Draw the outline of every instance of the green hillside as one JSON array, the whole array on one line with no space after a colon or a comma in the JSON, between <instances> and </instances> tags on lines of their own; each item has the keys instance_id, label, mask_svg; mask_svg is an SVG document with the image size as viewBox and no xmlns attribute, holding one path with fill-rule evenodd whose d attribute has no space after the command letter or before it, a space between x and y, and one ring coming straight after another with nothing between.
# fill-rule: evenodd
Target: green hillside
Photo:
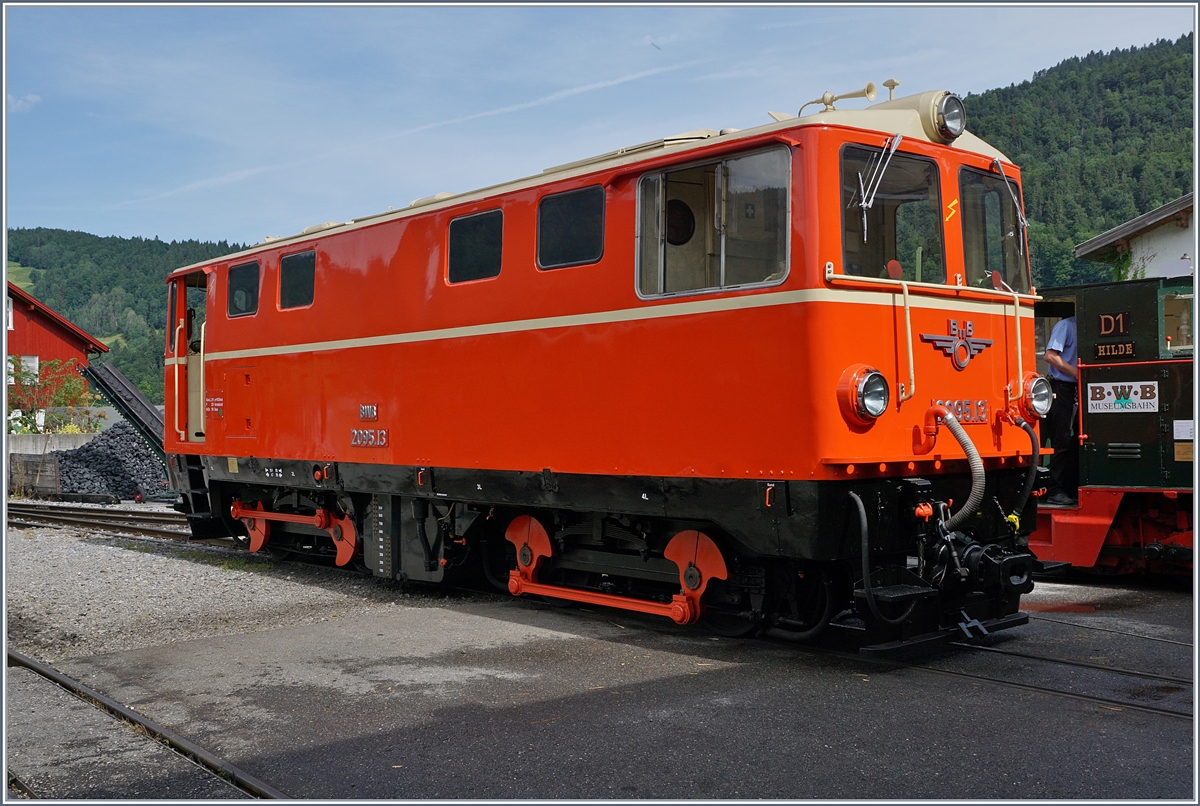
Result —
<instances>
[{"instance_id":1,"label":"green hillside","mask_svg":"<svg viewBox=\"0 0 1200 806\"><path fill-rule=\"evenodd\" d=\"M175 268L227 254L244 248L237 244L201 242L193 240L165 242L157 239L102 237L80 232L42 228L26 229L8 229L10 279L14 262L25 269L30 293L108 345L111 351L100 361L110 361L155 403L163 401L163 348L167 295L164 279Z\"/></svg>"},{"instance_id":2,"label":"green hillside","mask_svg":"<svg viewBox=\"0 0 1200 806\"><path fill-rule=\"evenodd\" d=\"M1073 246L1192 191L1193 159L1193 34L1174 41L1163 40L1143 48L1132 48L1068 59L1020 84L965 97L969 130L993 144L1022 168L1035 286L1065 285L1110 279L1112 267L1073 258Z\"/></svg>"}]
</instances>

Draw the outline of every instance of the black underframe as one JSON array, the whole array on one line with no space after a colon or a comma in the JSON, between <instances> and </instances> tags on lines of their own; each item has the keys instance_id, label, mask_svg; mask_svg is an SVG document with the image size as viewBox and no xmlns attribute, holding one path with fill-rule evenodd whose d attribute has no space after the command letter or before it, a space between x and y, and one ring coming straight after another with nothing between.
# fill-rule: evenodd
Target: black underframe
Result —
<instances>
[{"instance_id":1,"label":"black underframe","mask_svg":"<svg viewBox=\"0 0 1200 806\"><path fill-rule=\"evenodd\" d=\"M873 549L902 552L910 545L911 506L902 477L886 477L833 481L618 476L474 469L202 456L205 476L226 489L243 485L340 494L389 494L496 507L607 513L710 524L737 543L746 556L783 557L823 561L854 557L860 554L857 515L852 512L848 492L855 491L866 505ZM962 526L983 543L1007 538L1011 532L1002 517L1014 507L1027 471L1023 467L988 472L982 511ZM971 487L968 473L930 475L928 493L933 500L967 501ZM1035 525L1036 505L1031 498L1021 516L1020 534L1027 535ZM173 486L180 490L183 455L170 462ZM316 469L325 477L314 479Z\"/></svg>"}]
</instances>

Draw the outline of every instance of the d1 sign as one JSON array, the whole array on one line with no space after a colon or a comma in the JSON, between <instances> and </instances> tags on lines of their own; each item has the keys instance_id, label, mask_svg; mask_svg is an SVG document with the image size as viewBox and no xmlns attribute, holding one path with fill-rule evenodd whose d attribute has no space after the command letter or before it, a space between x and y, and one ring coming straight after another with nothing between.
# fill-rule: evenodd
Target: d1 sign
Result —
<instances>
[{"instance_id":1,"label":"d1 sign","mask_svg":"<svg viewBox=\"0 0 1200 806\"><path fill-rule=\"evenodd\" d=\"M1088 413L1110 413L1155 412L1159 410L1157 381L1139 382L1088 384Z\"/></svg>"}]
</instances>

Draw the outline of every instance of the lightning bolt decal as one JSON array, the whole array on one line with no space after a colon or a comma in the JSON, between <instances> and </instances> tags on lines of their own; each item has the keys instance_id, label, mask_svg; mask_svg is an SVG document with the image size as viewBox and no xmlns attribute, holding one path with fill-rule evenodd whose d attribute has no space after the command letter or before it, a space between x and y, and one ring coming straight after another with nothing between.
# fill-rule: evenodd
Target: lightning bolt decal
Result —
<instances>
[{"instance_id":1,"label":"lightning bolt decal","mask_svg":"<svg viewBox=\"0 0 1200 806\"><path fill-rule=\"evenodd\" d=\"M957 198L948 203L949 212L945 219L946 223L951 219L956 212L956 205L959 203Z\"/></svg>"}]
</instances>

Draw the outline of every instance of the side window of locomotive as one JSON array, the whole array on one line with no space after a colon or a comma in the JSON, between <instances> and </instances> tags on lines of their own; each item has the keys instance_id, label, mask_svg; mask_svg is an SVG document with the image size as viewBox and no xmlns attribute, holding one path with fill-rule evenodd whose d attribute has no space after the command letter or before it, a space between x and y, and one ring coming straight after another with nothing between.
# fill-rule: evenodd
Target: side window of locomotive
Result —
<instances>
[{"instance_id":1,"label":"side window of locomotive","mask_svg":"<svg viewBox=\"0 0 1200 806\"><path fill-rule=\"evenodd\" d=\"M787 271L788 151L776 149L730 160L725 163L721 185L723 201L722 227L724 236L724 266L722 286L731 286L764 283L783 278Z\"/></svg>"},{"instance_id":2,"label":"side window of locomotive","mask_svg":"<svg viewBox=\"0 0 1200 806\"><path fill-rule=\"evenodd\" d=\"M790 153L786 147L773 149L643 177L640 184L638 231L638 291L645 296L768 284L783 280L788 269Z\"/></svg>"},{"instance_id":3,"label":"side window of locomotive","mask_svg":"<svg viewBox=\"0 0 1200 806\"><path fill-rule=\"evenodd\" d=\"M594 263L600 260L603 250L605 215L605 190L600 185L547 196L539 202L537 232L537 264L540 269L550 269Z\"/></svg>"},{"instance_id":4,"label":"side window of locomotive","mask_svg":"<svg viewBox=\"0 0 1200 806\"><path fill-rule=\"evenodd\" d=\"M1029 289L1021 230L1014 198L1019 199L1019 191L1013 182L1006 183L1000 176L965 168L960 170L960 185L964 257L968 284L975 286L992 287L991 273L998 271L1011 289L1026 293Z\"/></svg>"},{"instance_id":5,"label":"side window of locomotive","mask_svg":"<svg viewBox=\"0 0 1200 806\"><path fill-rule=\"evenodd\" d=\"M497 277L501 271L503 218L502 211L498 209L451 220L449 227L448 282L453 283Z\"/></svg>"},{"instance_id":6,"label":"side window of locomotive","mask_svg":"<svg viewBox=\"0 0 1200 806\"><path fill-rule=\"evenodd\" d=\"M227 313L230 318L253 314L257 312L260 279L259 264L255 262L231 267L228 274L227 290L228 294L227 303Z\"/></svg>"},{"instance_id":7,"label":"side window of locomotive","mask_svg":"<svg viewBox=\"0 0 1200 806\"><path fill-rule=\"evenodd\" d=\"M890 277L887 264L894 259L901 265L901 277L892 278L931 283L945 283L945 271L940 190L937 166L933 161L894 153L889 161L882 149L847 145L842 150L842 191L844 254L844 273L852 275L883 278Z\"/></svg>"},{"instance_id":8,"label":"side window of locomotive","mask_svg":"<svg viewBox=\"0 0 1200 806\"><path fill-rule=\"evenodd\" d=\"M309 251L283 257L280 262L279 298L279 308L284 309L304 307L312 304L314 297L315 271L315 250Z\"/></svg>"}]
</instances>

